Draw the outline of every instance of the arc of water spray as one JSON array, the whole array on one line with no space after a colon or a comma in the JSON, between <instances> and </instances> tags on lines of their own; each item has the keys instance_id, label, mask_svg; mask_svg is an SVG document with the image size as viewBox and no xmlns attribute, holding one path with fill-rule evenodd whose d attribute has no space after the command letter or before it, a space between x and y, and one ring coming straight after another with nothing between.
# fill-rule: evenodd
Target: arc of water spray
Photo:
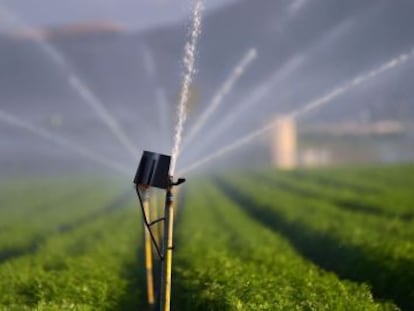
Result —
<instances>
[{"instance_id":1,"label":"arc of water spray","mask_svg":"<svg viewBox=\"0 0 414 311\"><path fill-rule=\"evenodd\" d=\"M174 144L172 151L172 159L171 164L170 173L173 177L178 159L181 149L182 136L185 122L187 118L187 103L188 105L190 87L192 83L195 72L195 64L196 50L199 36L201 31L203 4L202 0L198 0L195 5L193 16L193 20L189 42L186 43L184 57L185 73L180 95L180 98L177 111L178 119L175 129Z\"/></svg>"},{"instance_id":2,"label":"arc of water spray","mask_svg":"<svg viewBox=\"0 0 414 311\"><path fill-rule=\"evenodd\" d=\"M189 130L189 134L184 139L183 148L188 145L205 125L209 119L219 107L222 103L226 95L231 92L234 86L243 75L250 64L256 59L257 55L257 50L254 48L250 48L240 61L215 95L205 111L204 111L199 119L195 122L193 127Z\"/></svg>"},{"instance_id":3,"label":"arc of water spray","mask_svg":"<svg viewBox=\"0 0 414 311\"><path fill-rule=\"evenodd\" d=\"M231 115L227 115L213 130L209 132L208 136L203 138L203 146L210 142L226 129L232 125L237 121L238 117L259 102L265 99L272 87L287 75L296 70L305 59L304 55L298 54L290 60L267 81L263 83L253 91L253 93L249 96L233 111ZM307 1L301 0L295 0L286 7L286 18L283 18L278 21L278 28L282 27L290 21L298 16L298 12L304 7ZM203 147L197 146L194 150L199 150Z\"/></svg>"},{"instance_id":4,"label":"arc of water spray","mask_svg":"<svg viewBox=\"0 0 414 311\"><path fill-rule=\"evenodd\" d=\"M300 108L289 113L288 116L292 118L297 118L302 116L309 112L326 105L336 98L343 94L352 90L356 87L387 72L392 69L405 63L414 57L414 48L410 52L402 54L399 56L394 58L375 69L367 73L358 76L341 86L335 89L323 96L306 104ZM181 170L180 174L188 173L212 161L238 149L249 143L264 134L272 130L276 126L274 121L267 124L263 127L250 133L243 137L242 137L231 144L197 161Z\"/></svg>"},{"instance_id":5,"label":"arc of water spray","mask_svg":"<svg viewBox=\"0 0 414 311\"><path fill-rule=\"evenodd\" d=\"M275 125L274 121L264 127L249 134L237 140L231 144L213 153L212 153L198 161L195 162L182 170L180 170L180 174L186 174L212 161L238 149L249 143L263 134L271 130Z\"/></svg>"},{"instance_id":6,"label":"arc of water spray","mask_svg":"<svg viewBox=\"0 0 414 311\"><path fill-rule=\"evenodd\" d=\"M62 147L78 154L88 159L124 174L128 174L129 170L122 165L114 161L107 159L99 154L93 152L88 150L83 147L72 142L62 137L44 129L32 124L6 112L0 110L0 120L12 126L23 129L46 140L54 143Z\"/></svg>"},{"instance_id":7,"label":"arc of water spray","mask_svg":"<svg viewBox=\"0 0 414 311\"><path fill-rule=\"evenodd\" d=\"M339 87L329 92L322 97L310 102L304 106L295 110L287 115L293 118L297 118L302 116L329 103L334 99L339 96L367 81L372 79L406 62L414 56L414 48L409 52L401 55L395 58L375 69L367 73L359 75L350 81Z\"/></svg>"},{"instance_id":8,"label":"arc of water spray","mask_svg":"<svg viewBox=\"0 0 414 311\"><path fill-rule=\"evenodd\" d=\"M73 74L69 76L69 83L78 93L91 108L98 114L100 118L106 125L118 140L129 152L134 158L139 154L138 150L124 132L121 128L118 123L115 119L108 111L94 93L87 87L83 84L77 76Z\"/></svg>"},{"instance_id":9,"label":"arc of water spray","mask_svg":"<svg viewBox=\"0 0 414 311\"><path fill-rule=\"evenodd\" d=\"M241 116L254 107L264 101L269 94L271 90L277 86L279 82L283 81L293 73L298 71L299 68L309 59L309 55L318 51L326 49L326 42L330 42L339 38L354 25L354 17L353 17L342 22L336 27L329 31L316 45L312 46L308 52L294 55L266 81L257 86L253 91L246 99L236 106L232 113L224 117L202 140L204 146L208 145L211 141L233 125ZM198 154L193 151L199 152L203 146L197 145L192 150L192 154ZM362 12L360 18L365 18L365 14L369 13L370 15L371 10ZM291 6L297 6L293 1ZM298 4L302 1L299 0L295 2ZM291 19L295 14L289 15Z\"/></svg>"},{"instance_id":10,"label":"arc of water spray","mask_svg":"<svg viewBox=\"0 0 414 311\"><path fill-rule=\"evenodd\" d=\"M261 84L244 100L232 110L231 114L226 115L203 139L203 144L204 146L208 144L227 129L231 127L239 118L246 111L262 101L267 97L275 85L284 79L302 65L305 59L304 54L298 54L291 59L275 72L270 79ZM199 150L200 148L195 147L194 150Z\"/></svg>"},{"instance_id":11,"label":"arc of water spray","mask_svg":"<svg viewBox=\"0 0 414 311\"><path fill-rule=\"evenodd\" d=\"M34 40L45 54L49 56L54 63L66 73L69 84L81 98L83 102L90 106L117 139L135 159L138 154L138 150L124 132L114 117L110 114L101 101L81 80L73 71L66 60L64 56L57 48L47 41L46 37L40 36L36 36ZM24 29L31 29L28 25L9 10L0 2L0 9L7 16L9 21Z\"/></svg>"}]
</instances>

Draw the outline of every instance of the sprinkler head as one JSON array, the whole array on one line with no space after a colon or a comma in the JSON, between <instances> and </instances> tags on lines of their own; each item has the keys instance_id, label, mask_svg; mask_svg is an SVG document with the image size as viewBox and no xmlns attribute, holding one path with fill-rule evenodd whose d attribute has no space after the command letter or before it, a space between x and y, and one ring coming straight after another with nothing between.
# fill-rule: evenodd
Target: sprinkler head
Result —
<instances>
[{"instance_id":1,"label":"sprinkler head","mask_svg":"<svg viewBox=\"0 0 414 311\"><path fill-rule=\"evenodd\" d=\"M186 179L184 178L180 178L176 181L178 182L172 183L173 186L177 186L182 184L182 183L186 182Z\"/></svg>"},{"instance_id":2,"label":"sprinkler head","mask_svg":"<svg viewBox=\"0 0 414 311\"><path fill-rule=\"evenodd\" d=\"M146 189L150 187L154 187L163 189L167 189L170 185L170 178L169 173L171 158L171 156L152 152L148 151L144 151L138 168L134 179L134 183L138 186L142 188Z\"/></svg>"}]
</instances>

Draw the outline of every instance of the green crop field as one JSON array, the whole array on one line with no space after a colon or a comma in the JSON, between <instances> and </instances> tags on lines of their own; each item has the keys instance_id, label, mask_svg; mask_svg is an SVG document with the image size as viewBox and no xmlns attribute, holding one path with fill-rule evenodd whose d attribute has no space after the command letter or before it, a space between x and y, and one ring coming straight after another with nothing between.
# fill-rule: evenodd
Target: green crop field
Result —
<instances>
[{"instance_id":1,"label":"green crop field","mask_svg":"<svg viewBox=\"0 0 414 311\"><path fill-rule=\"evenodd\" d=\"M414 310L414 166L402 165L385 167L302 170L287 172L257 170L217 175L209 178L191 178L181 189L177 215L173 272L172 310ZM146 310L145 277L143 254L142 222L137 200L128 180L121 184L108 178L72 177L57 180L53 178L0 180L0 310Z\"/></svg>"}]
</instances>

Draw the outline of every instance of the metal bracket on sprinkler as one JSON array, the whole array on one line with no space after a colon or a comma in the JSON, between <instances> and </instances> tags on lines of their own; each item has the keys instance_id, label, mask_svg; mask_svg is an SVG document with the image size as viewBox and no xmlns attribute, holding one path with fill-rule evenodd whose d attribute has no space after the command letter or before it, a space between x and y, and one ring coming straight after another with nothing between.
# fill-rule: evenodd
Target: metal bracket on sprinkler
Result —
<instances>
[{"instance_id":1,"label":"metal bracket on sprinkler","mask_svg":"<svg viewBox=\"0 0 414 311\"><path fill-rule=\"evenodd\" d=\"M164 261L164 257L152 231L152 226L161 222L167 221L167 217L162 217L151 222L149 222L144 207L144 201L148 199L148 190L152 187L166 190L166 208L170 207L173 203L173 199L172 188L185 182L187 180L181 177L175 182L173 181L173 177L169 175L169 172L171 160L171 156L147 151L144 152L134 179L135 188L140 202L144 223L148 230L153 244L160 259ZM173 248L167 246L166 249L174 249Z\"/></svg>"}]
</instances>

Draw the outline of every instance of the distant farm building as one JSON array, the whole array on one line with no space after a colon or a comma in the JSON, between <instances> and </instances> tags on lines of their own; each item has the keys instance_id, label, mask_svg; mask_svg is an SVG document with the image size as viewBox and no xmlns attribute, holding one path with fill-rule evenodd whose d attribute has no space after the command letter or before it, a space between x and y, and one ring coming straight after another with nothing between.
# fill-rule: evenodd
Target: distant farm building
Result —
<instances>
[{"instance_id":1,"label":"distant farm building","mask_svg":"<svg viewBox=\"0 0 414 311\"><path fill-rule=\"evenodd\" d=\"M408 138L405 126L397 121L388 120L372 122L349 122L305 125L297 126L295 119L284 116L278 116L275 120L275 125L270 137L270 160L273 167L280 169L293 169L297 167L316 167L352 163L378 163L398 161L410 158L407 154L412 154L413 150L406 142Z\"/></svg>"},{"instance_id":2,"label":"distant farm building","mask_svg":"<svg viewBox=\"0 0 414 311\"><path fill-rule=\"evenodd\" d=\"M297 134L296 123L294 119L289 117L283 116L278 116L275 121L275 126L271 138L272 162L275 167L283 169L294 169L297 165Z\"/></svg>"}]
</instances>

